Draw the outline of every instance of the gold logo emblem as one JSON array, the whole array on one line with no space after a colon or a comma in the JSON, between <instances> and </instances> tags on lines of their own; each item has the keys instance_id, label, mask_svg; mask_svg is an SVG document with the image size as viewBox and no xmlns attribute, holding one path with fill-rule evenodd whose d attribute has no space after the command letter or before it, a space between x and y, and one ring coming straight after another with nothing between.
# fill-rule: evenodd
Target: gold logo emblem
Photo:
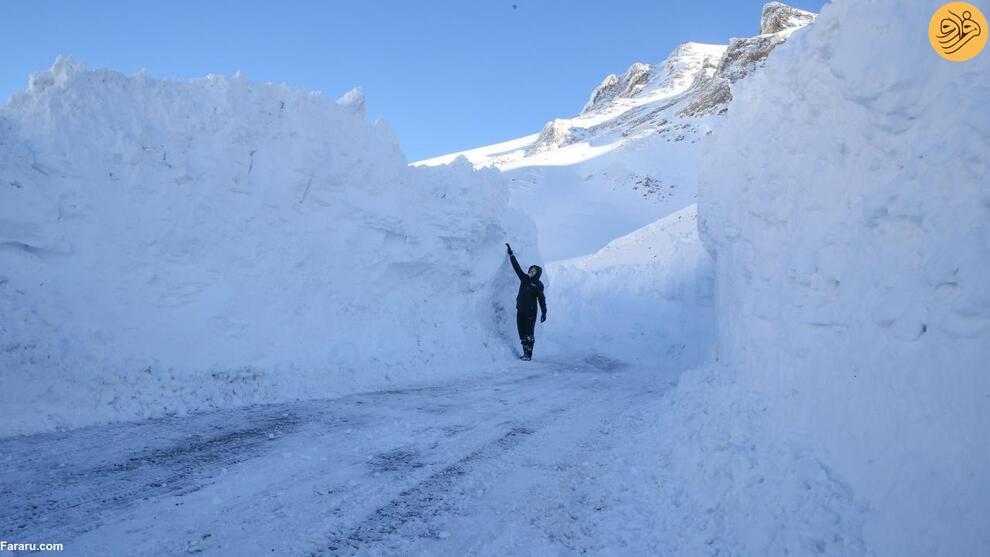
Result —
<instances>
[{"instance_id":1,"label":"gold logo emblem","mask_svg":"<svg viewBox=\"0 0 990 557\"><path fill-rule=\"evenodd\" d=\"M960 62L971 59L982 51L987 41L988 32L986 19L980 10L971 4L964 2L950 2L939 8L932 16L929 27L929 36L932 47L939 55L951 61Z\"/></svg>"}]
</instances>

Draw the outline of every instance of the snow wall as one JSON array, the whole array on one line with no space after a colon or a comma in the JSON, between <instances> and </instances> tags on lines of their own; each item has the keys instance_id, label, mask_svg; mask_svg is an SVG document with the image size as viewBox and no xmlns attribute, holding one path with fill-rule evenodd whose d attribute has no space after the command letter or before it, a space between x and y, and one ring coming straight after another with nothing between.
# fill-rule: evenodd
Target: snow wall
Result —
<instances>
[{"instance_id":1,"label":"snow wall","mask_svg":"<svg viewBox=\"0 0 990 557\"><path fill-rule=\"evenodd\" d=\"M698 238L696 205L691 205L612 242L592 255L551 263L547 267L547 303L550 317L545 325L545 334L538 334L536 351L552 357L563 357L583 352L592 357L605 357L619 362L638 363L669 371L683 370L709 360L713 352L714 322L712 295L714 270L712 259Z\"/></svg>"},{"instance_id":2,"label":"snow wall","mask_svg":"<svg viewBox=\"0 0 990 557\"><path fill-rule=\"evenodd\" d=\"M837 0L823 9L817 22L776 51L763 70L738 86L724 123L716 129L703 157L699 207L703 239L716 256L716 303L721 361L735 369L739 382L765 395L772 434L809 443L870 508L863 531L868 549L882 555L978 555L990 544L990 294L990 52L963 63L948 62L931 51L926 34L929 18L941 3Z\"/></svg>"},{"instance_id":3,"label":"snow wall","mask_svg":"<svg viewBox=\"0 0 990 557\"><path fill-rule=\"evenodd\" d=\"M0 110L0 394L0 435L280 400L334 396L357 390L419 382L482 369L486 363L511 355L516 280L505 259L503 241L537 256L533 223L508 209L508 190L497 170L476 171L464 160L438 168L409 168L390 129L383 123L367 124L361 93L351 92L336 103L321 94L216 75L183 83L86 69L63 57L51 69L32 76L29 89L12 97Z\"/></svg>"}]
</instances>

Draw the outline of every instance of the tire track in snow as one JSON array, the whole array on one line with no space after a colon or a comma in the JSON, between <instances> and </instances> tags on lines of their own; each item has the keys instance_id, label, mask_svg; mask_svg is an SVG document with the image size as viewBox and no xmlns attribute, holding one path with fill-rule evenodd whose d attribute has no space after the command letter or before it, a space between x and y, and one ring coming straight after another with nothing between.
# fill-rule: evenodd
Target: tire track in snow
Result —
<instances>
[{"instance_id":1,"label":"tire track in snow","mask_svg":"<svg viewBox=\"0 0 990 557\"><path fill-rule=\"evenodd\" d=\"M447 534L436 525L448 515L457 514L470 494L466 486L481 483L523 464L513 451L550 424L583 424L591 429L580 434L596 438L600 415L615 407L617 399L630 397L628 392L600 384L607 380L603 374L575 391L578 395L539 413L528 420L502 423L504 433L453 462L442 467L414 485L403 490L355 524L332 531L325 546L309 553L313 557L328 555L402 554L407 543L442 540ZM578 362L548 364L553 370L567 370L572 373L611 374L625 366L613 359L590 357ZM516 412L539 403L531 397L517 402ZM537 374L511 382L517 386L546 376ZM499 460L515 461L513 466Z\"/></svg>"},{"instance_id":2,"label":"tire track in snow","mask_svg":"<svg viewBox=\"0 0 990 557\"><path fill-rule=\"evenodd\" d=\"M28 532L34 526L46 531L64 535L67 529L80 534L98 525L100 512L125 508L145 499L169 495L184 495L198 490L210 484L215 473L221 469L256 456L270 439L294 430L301 421L297 415L284 413L281 409L252 416L246 426L193 440L173 440L167 445L130 453L109 463L65 469L46 469L46 473L14 483L0 484L0 495L6 503L0 507L0 523L8 527L7 534ZM18 445L34 438L17 438L1 445ZM32 536L40 539L46 536L40 532L32 532ZM61 486L57 492L50 491L51 484Z\"/></svg>"},{"instance_id":3,"label":"tire track in snow","mask_svg":"<svg viewBox=\"0 0 990 557\"><path fill-rule=\"evenodd\" d=\"M397 534L405 528L418 530L417 535L440 535L429 530L428 522L441 513L453 510L457 497L450 495L456 483L473 472L477 463L491 459L518 446L535 431L524 425L514 424L506 433L453 463L442 468L414 486L403 491L385 505L377 509L354 528L332 534L326 550L314 552L310 555L343 555L356 553L367 545L383 543L390 536Z\"/></svg>"},{"instance_id":4,"label":"tire track in snow","mask_svg":"<svg viewBox=\"0 0 990 557\"><path fill-rule=\"evenodd\" d=\"M311 401L236 409L205 414L108 425L65 432L0 440L0 501L0 522L7 537L63 540L91 550L103 543L100 534L113 532L115 549L142 547L145 554L156 554L174 542L186 543L194 536L196 551L221 554L248 543L238 525L251 524L270 535L291 530L297 537L281 546L292 554L337 555L390 552L392 548L438 542L443 536L440 527L471 508L491 490L501 489L491 480L528 465L532 449L550 424L575 422L578 437L597 407L607 408L615 364L592 359L510 367L507 374L426 387L372 392L326 401ZM144 538L161 515L185 508L197 515L214 496L213 485L219 485L223 510L237 519L174 520L184 528L166 541ZM271 472L268 476L249 476L249 493L230 492L245 471L259 468ZM292 524L281 523L294 512L308 513L309 521ZM295 490L301 498L287 502L284 494Z\"/></svg>"}]
</instances>

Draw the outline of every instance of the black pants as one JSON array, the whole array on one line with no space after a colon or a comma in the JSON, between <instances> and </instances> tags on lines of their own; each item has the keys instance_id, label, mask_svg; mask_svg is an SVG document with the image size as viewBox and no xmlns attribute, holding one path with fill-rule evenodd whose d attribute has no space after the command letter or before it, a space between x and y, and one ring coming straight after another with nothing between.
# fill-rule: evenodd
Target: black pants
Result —
<instances>
[{"instance_id":1,"label":"black pants","mask_svg":"<svg viewBox=\"0 0 990 557\"><path fill-rule=\"evenodd\" d=\"M537 317L535 313L531 314L517 310L517 327L520 339L525 355L531 356L533 347L535 343L534 331Z\"/></svg>"}]
</instances>

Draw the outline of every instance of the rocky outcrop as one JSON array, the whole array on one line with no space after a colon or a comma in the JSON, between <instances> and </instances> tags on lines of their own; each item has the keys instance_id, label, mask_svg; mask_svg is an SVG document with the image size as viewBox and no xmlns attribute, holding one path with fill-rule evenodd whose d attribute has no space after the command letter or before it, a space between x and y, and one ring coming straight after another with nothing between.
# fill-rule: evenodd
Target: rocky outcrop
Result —
<instances>
[{"instance_id":1,"label":"rocky outcrop","mask_svg":"<svg viewBox=\"0 0 990 557\"><path fill-rule=\"evenodd\" d=\"M816 16L813 13L794 8L780 2L770 2L763 6L761 19L760 34L773 34L790 31L803 27L813 22Z\"/></svg>"},{"instance_id":2,"label":"rocky outcrop","mask_svg":"<svg viewBox=\"0 0 990 557\"><path fill-rule=\"evenodd\" d=\"M654 77L656 73L651 65L642 63L634 63L621 77L611 74L597 87L584 107L581 113L587 113L603 106L617 98L631 98L641 91L646 84Z\"/></svg>"},{"instance_id":3,"label":"rocky outcrop","mask_svg":"<svg viewBox=\"0 0 990 557\"><path fill-rule=\"evenodd\" d=\"M548 152L582 142L590 142L597 145L658 135L669 141L697 141L710 127L700 118L725 112L732 97L733 84L758 70L773 50L787 39L796 30L814 21L816 15L778 2L770 2L763 7L760 22L760 34L752 37L730 39L728 46L690 42L679 45L664 61L656 64L634 63L622 75L610 74L595 88L577 116L548 121L535 139L510 150L499 149L487 162L497 165ZM474 156L482 156L476 148Z\"/></svg>"},{"instance_id":4,"label":"rocky outcrop","mask_svg":"<svg viewBox=\"0 0 990 557\"><path fill-rule=\"evenodd\" d=\"M571 134L571 130L570 125L564 120L556 119L549 122L545 125L538 138L527 150L527 154L534 154L546 151L560 146L567 142Z\"/></svg>"},{"instance_id":5,"label":"rocky outcrop","mask_svg":"<svg viewBox=\"0 0 990 557\"><path fill-rule=\"evenodd\" d=\"M609 74L603 81L593 92L590 99L582 109L582 113L585 113L603 105L615 98L619 87L619 80L615 74Z\"/></svg>"},{"instance_id":6,"label":"rocky outcrop","mask_svg":"<svg viewBox=\"0 0 990 557\"><path fill-rule=\"evenodd\" d=\"M761 67L771 52L782 43L796 30L813 22L816 14L794 8L778 2L772 2L764 5L761 20L761 34L751 38L732 38L718 65L718 69L710 78L700 73L692 87L692 98L684 108L678 113L682 116L698 116L707 114L724 112L731 98L731 84L749 75Z\"/></svg>"}]
</instances>

